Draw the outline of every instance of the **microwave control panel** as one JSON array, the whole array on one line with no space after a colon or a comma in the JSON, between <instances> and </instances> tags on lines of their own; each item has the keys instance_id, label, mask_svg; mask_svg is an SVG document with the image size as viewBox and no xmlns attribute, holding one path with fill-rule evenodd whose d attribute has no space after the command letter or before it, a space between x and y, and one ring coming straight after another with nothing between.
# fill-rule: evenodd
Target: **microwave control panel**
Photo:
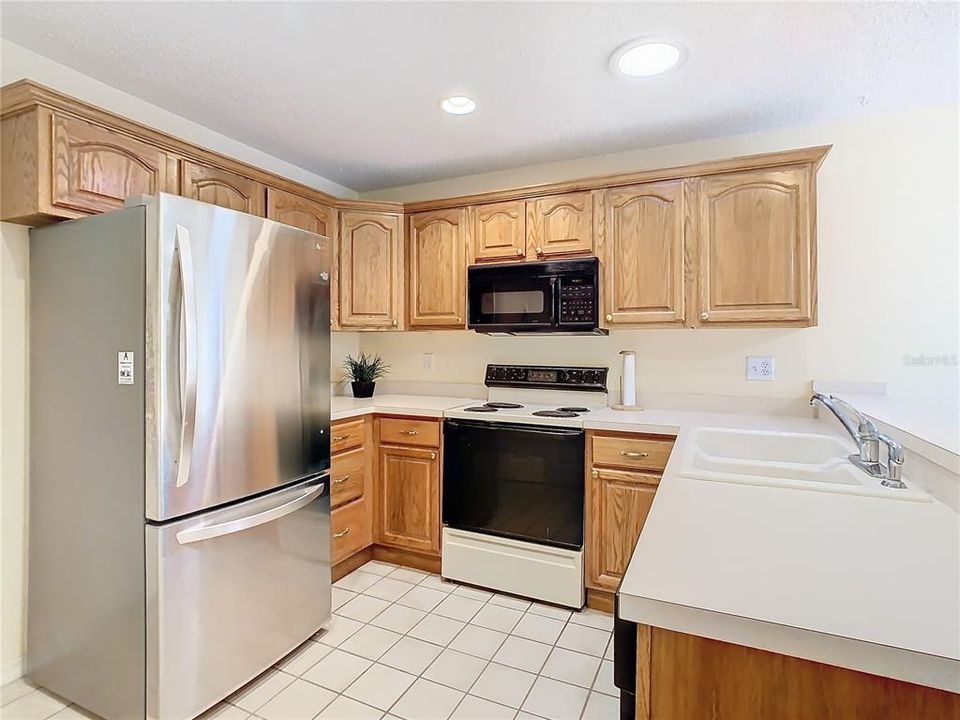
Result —
<instances>
[{"instance_id":1,"label":"microwave control panel","mask_svg":"<svg viewBox=\"0 0 960 720\"><path fill-rule=\"evenodd\" d=\"M559 294L560 298L560 324L583 322L588 323L595 323L597 319L597 292L592 277L587 276L561 277Z\"/></svg>"}]
</instances>

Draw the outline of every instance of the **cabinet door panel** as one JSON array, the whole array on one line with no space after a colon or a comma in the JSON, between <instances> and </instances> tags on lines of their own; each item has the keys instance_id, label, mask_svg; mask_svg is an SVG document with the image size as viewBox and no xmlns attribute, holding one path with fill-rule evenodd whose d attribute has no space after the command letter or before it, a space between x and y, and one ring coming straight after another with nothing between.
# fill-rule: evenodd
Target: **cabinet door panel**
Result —
<instances>
[{"instance_id":1,"label":"cabinet door panel","mask_svg":"<svg viewBox=\"0 0 960 720\"><path fill-rule=\"evenodd\" d=\"M439 552L439 466L438 453L434 451L399 447L381 447L379 457L380 486L379 509L380 516L378 541L384 544L434 554Z\"/></svg>"},{"instance_id":2,"label":"cabinet door panel","mask_svg":"<svg viewBox=\"0 0 960 720\"><path fill-rule=\"evenodd\" d=\"M53 143L53 184L52 205L90 213L106 212L123 206L125 198L134 195L176 192L176 160L157 148L93 124L68 117L53 115L51 119Z\"/></svg>"},{"instance_id":3,"label":"cabinet door panel","mask_svg":"<svg viewBox=\"0 0 960 720\"><path fill-rule=\"evenodd\" d=\"M267 211L266 216L270 219L309 231L329 238L333 238L334 228L335 209L286 191L271 187L267 187Z\"/></svg>"},{"instance_id":4,"label":"cabinet door panel","mask_svg":"<svg viewBox=\"0 0 960 720\"><path fill-rule=\"evenodd\" d=\"M707 177L701 180L700 205L700 250L699 281L701 322L742 322L813 321L813 266L815 249L812 234L813 220L811 200L812 176L810 167L759 170Z\"/></svg>"},{"instance_id":5,"label":"cabinet door panel","mask_svg":"<svg viewBox=\"0 0 960 720\"><path fill-rule=\"evenodd\" d=\"M368 498L361 498L331 511L331 565L334 565L370 545L373 541L368 502Z\"/></svg>"},{"instance_id":6,"label":"cabinet door panel","mask_svg":"<svg viewBox=\"0 0 960 720\"><path fill-rule=\"evenodd\" d=\"M541 259L553 256L590 253L593 249L593 217L592 194L587 192L556 195L530 200L526 202L527 218L527 251L528 259Z\"/></svg>"},{"instance_id":7,"label":"cabinet door panel","mask_svg":"<svg viewBox=\"0 0 960 720\"><path fill-rule=\"evenodd\" d=\"M684 296L685 291L684 274L686 211L683 181L672 181L605 190L603 200L604 221L600 251L606 322L610 325L681 323L685 319Z\"/></svg>"},{"instance_id":8,"label":"cabinet door panel","mask_svg":"<svg viewBox=\"0 0 960 720\"><path fill-rule=\"evenodd\" d=\"M277 188L266 187L267 204L266 217L273 220L309 231L325 237L324 248L327 254L330 277L330 316L332 329L338 329L339 306L339 298L337 280L338 275L337 270L338 254L336 250L336 209Z\"/></svg>"},{"instance_id":9,"label":"cabinet door panel","mask_svg":"<svg viewBox=\"0 0 960 720\"><path fill-rule=\"evenodd\" d=\"M462 209L418 213L409 218L408 239L409 326L414 327L442 327L461 328L465 326L465 251L466 211Z\"/></svg>"},{"instance_id":10,"label":"cabinet door panel","mask_svg":"<svg viewBox=\"0 0 960 720\"><path fill-rule=\"evenodd\" d=\"M343 211L340 215L340 279L340 326L345 327L370 328L398 328L402 304L401 278L402 256L402 231L400 219L394 215L373 212Z\"/></svg>"},{"instance_id":11,"label":"cabinet door panel","mask_svg":"<svg viewBox=\"0 0 960 720\"><path fill-rule=\"evenodd\" d=\"M474 258L476 262L496 260L521 260L526 254L526 220L525 203L521 201L504 202L472 207L474 244Z\"/></svg>"},{"instance_id":12,"label":"cabinet door panel","mask_svg":"<svg viewBox=\"0 0 960 720\"><path fill-rule=\"evenodd\" d=\"M264 213L264 186L256 181L224 170L184 160L181 164L181 195L230 209L262 217Z\"/></svg>"},{"instance_id":13,"label":"cabinet door panel","mask_svg":"<svg viewBox=\"0 0 960 720\"><path fill-rule=\"evenodd\" d=\"M591 495L592 531L590 535L591 548L589 552L590 580L593 586L600 589L616 590L632 556L637 541L653 502L659 477L640 473L594 468L591 479Z\"/></svg>"}]
</instances>

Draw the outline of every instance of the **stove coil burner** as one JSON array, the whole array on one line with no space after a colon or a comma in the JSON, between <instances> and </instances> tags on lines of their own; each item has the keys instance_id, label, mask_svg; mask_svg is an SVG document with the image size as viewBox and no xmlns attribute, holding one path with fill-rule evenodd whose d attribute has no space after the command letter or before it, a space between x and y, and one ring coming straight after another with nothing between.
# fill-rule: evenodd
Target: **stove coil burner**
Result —
<instances>
[{"instance_id":1,"label":"stove coil burner","mask_svg":"<svg viewBox=\"0 0 960 720\"><path fill-rule=\"evenodd\" d=\"M464 412L475 412L480 413L497 412L497 408L493 407L485 406L477 406L471 407L464 408Z\"/></svg>"},{"instance_id":2,"label":"stove coil burner","mask_svg":"<svg viewBox=\"0 0 960 720\"><path fill-rule=\"evenodd\" d=\"M557 408L558 411L565 412L569 412L580 413L589 412L589 408L583 407L578 407L572 406L574 407L563 407Z\"/></svg>"},{"instance_id":3,"label":"stove coil burner","mask_svg":"<svg viewBox=\"0 0 960 720\"><path fill-rule=\"evenodd\" d=\"M532 412L532 416L559 418L571 418L578 417L578 414L574 412L562 410L541 410Z\"/></svg>"},{"instance_id":4,"label":"stove coil burner","mask_svg":"<svg viewBox=\"0 0 960 720\"><path fill-rule=\"evenodd\" d=\"M523 407L523 405L515 403L507 402L488 402L483 405L486 407L497 409L518 409Z\"/></svg>"}]
</instances>

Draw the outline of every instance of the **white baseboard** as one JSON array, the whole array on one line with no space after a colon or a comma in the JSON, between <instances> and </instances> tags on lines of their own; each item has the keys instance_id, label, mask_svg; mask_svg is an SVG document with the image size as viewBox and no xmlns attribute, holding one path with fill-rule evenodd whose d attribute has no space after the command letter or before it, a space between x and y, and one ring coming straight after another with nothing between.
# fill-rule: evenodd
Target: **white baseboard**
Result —
<instances>
[{"instance_id":1,"label":"white baseboard","mask_svg":"<svg viewBox=\"0 0 960 720\"><path fill-rule=\"evenodd\" d=\"M19 657L5 664L0 671L0 684L4 685L22 676L25 668L23 657Z\"/></svg>"}]
</instances>

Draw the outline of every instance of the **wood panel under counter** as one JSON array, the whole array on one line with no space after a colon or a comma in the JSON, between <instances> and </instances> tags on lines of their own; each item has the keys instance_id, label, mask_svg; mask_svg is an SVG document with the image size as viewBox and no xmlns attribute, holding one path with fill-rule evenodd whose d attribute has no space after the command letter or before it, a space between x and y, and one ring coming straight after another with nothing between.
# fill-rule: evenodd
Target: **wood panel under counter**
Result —
<instances>
[{"instance_id":1,"label":"wood panel under counter","mask_svg":"<svg viewBox=\"0 0 960 720\"><path fill-rule=\"evenodd\" d=\"M960 695L946 691L766 651L639 624L637 631L635 719L640 720L744 720L748 718L769 718L773 720L843 720L857 718L868 720L941 720L960 717Z\"/></svg>"}]
</instances>

